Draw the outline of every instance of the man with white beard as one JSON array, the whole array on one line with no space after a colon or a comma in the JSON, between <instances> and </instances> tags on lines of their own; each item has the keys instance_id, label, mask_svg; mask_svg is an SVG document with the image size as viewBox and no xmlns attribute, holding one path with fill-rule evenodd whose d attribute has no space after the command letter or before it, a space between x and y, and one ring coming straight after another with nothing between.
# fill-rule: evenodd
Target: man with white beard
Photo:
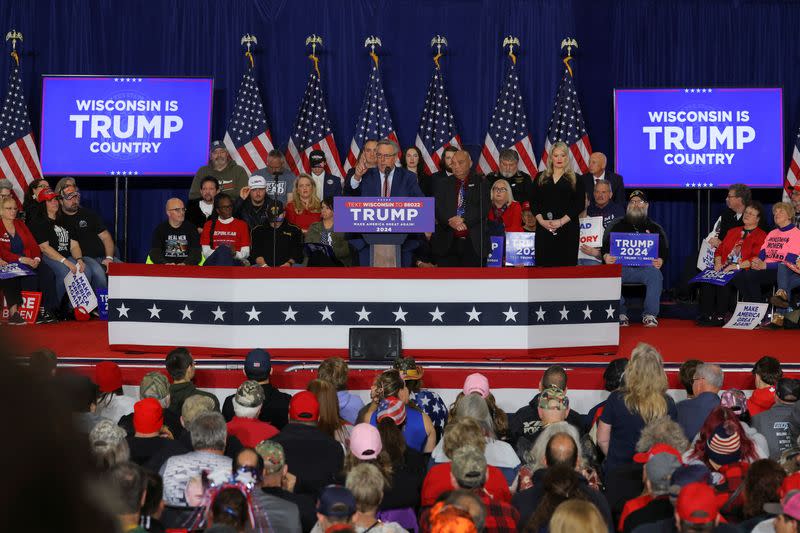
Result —
<instances>
[{"instance_id":1,"label":"man with white beard","mask_svg":"<svg viewBox=\"0 0 800 533\"><path fill-rule=\"evenodd\" d=\"M642 233L659 235L659 246L658 257L652 261L652 265L636 266L622 266L622 283L640 283L645 285L646 291L644 306L643 323L645 327L658 327L657 317L660 307L660 298L663 285L663 276L661 269L669 253L667 237L662 227L650 219L648 215L649 204L645 192L637 189L630 193L625 216L612 222L605 232L602 248L602 256L605 263L612 264L618 259L610 254L610 237L612 233ZM629 321L626 310L624 297L621 297L620 303L619 320L621 326L629 326Z\"/></svg>"}]
</instances>

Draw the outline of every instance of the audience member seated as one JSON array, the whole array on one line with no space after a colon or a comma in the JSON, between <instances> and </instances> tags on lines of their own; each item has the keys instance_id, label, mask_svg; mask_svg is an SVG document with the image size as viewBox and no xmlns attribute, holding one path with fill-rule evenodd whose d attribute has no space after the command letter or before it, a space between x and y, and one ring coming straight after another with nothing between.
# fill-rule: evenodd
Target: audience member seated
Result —
<instances>
[{"instance_id":1,"label":"audience member seated","mask_svg":"<svg viewBox=\"0 0 800 533\"><path fill-rule=\"evenodd\" d=\"M167 219L154 229L148 258L152 263L172 265L178 264L187 265L198 265L202 256L199 234L196 226L190 222L186 221L186 210L182 201L176 197L167 201L165 208Z\"/></svg>"},{"instance_id":2,"label":"audience member seated","mask_svg":"<svg viewBox=\"0 0 800 533\"><path fill-rule=\"evenodd\" d=\"M657 317L660 307L660 299L663 283L663 276L661 268L669 255L669 249L667 237L662 227L649 218L648 213L649 204L645 193L637 189L631 193L625 216L615 221L607 227L604 236L602 251L604 262L610 264L616 263L617 258L610 255L610 239L612 233L655 233L659 234L658 257L652 261L652 265L640 266L622 266L622 283L643 283L646 287L643 322L646 327L658 327ZM629 322L623 296L620 301L619 321L621 326L628 326Z\"/></svg>"},{"instance_id":3,"label":"audience member seated","mask_svg":"<svg viewBox=\"0 0 800 533\"><path fill-rule=\"evenodd\" d=\"M144 502L141 508L140 526L146 531L153 532L159 532L166 531L165 526L162 520L165 508L163 501L163 481L157 473L144 469L141 470L145 479L145 495Z\"/></svg>"},{"instance_id":4,"label":"audience member seated","mask_svg":"<svg viewBox=\"0 0 800 533\"><path fill-rule=\"evenodd\" d=\"M92 258L103 267L102 273L106 273L111 262L119 261L115 253L115 245L112 237L101 217L95 212L80 205L80 192L77 185L73 184L67 184L60 188L57 184L56 194L58 194L61 210L59 217L59 223L66 228L72 237L77 240L83 253L87 257Z\"/></svg>"},{"instance_id":5,"label":"audience member seated","mask_svg":"<svg viewBox=\"0 0 800 533\"><path fill-rule=\"evenodd\" d=\"M473 446L463 446L454 451L451 466L451 477L457 489L465 489L474 492L481 500L486 509L486 519L484 531L497 533L501 532L514 531L519 523L519 512L506 501L490 497L485 487L488 476L487 461L482 451ZM430 519L430 509L421 512L420 525L423 531L428 531Z\"/></svg>"},{"instance_id":6,"label":"audience member seated","mask_svg":"<svg viewBox=\"0 0 800 533\"><path fill-rule=\"evenodd\" d=\"M233 201L228 195L221 193L215 199L215 209L217 216L208 220L203 229L200 240L202 248L202 254L205 259L205 266L221 266L248 265L248 259L250 255L250 230L244 221L233 216Z\"/></svg>"},{"instance_id":7,"label":"audience member seated","mask_svg":"<svg viewBox=\"0 0 800 533\"><path fill-rule=\"evenodd\" d=\"M257 419L264 405L265 396L262 387L257 381L247 380L239 386L232 402L235 415L227 424L227 430L229 434L235 436L246 447L253 447L262 441L269 439L279 433L278 429L268 423Z\"/></svg>"},{"instance_id":8,"label":"audience member seated","mask_svg":"<svg viewBox=\"0 0 800 533\"><path fill-rule=\"evenodd\" d=\"M358 413L364 406L363 400L357 395L347 391L349 369L348 364L344 359L337 357L331 357L322 361L318 368L317 378L328 382L335 388L339 407L339 416L351 424L356 424Z\"/></svg>"},{"instance_id":9,"label":"audience member seated","mask_svg":"<svg viewBox=\"0 0 800 533\"><path fill-rule=\"evenodd\" d=\"M174 349L168 353L165 359L165 367L173 382L170 387L170 403L169 408L175 413L181 413L183 402L189 397L193 395L199 395L206 396L213 400L214 404L214 410L219 412L219 401L215 395L197 388L192 381L194 379L196 371L196 365L189 350L183 347Z\"/></svg>"},{"instance_id":10,"label":"audience member seated","mask_svg":"<svg viewBox=\"0 0 800 533\"><path fill-rule=\"evenodd\" d=\"M317 505L317 515L318 521L311 531L314 533L326 533L354 531L351 524L353 516L356 511L356 504L355 499L349 489L338 485L332 485L324 488L321 492Z\"/></svg>"},{"instance_id":11,"label":"audience member seated","mask_svg":"<svg viewBox=\"0 0 800 533\"><path fill-rule=\"evenodd\" d=\"M522 232L522 225L521 206L514 198L510 185L505 179L498 179L491 185L490 200L490 206L488 215L489 225L488 223L489 230L492 235L504 236L506 232Z\"/></svg>"},{"instance_id":12,"label":"audience member seated","mask_svg":"<svg viewBox=\"0 0 800 533\"><path fill-rule=\"evenodd\" d=\"M140 526L141 508L145 495L146 483L144 473L136 464L129 462L121 462L109 470L105 476L112 493L109 499L116 517L119 530L131 533L145 533L145 529Z\"/></svg>"},{"instance_id":13,"label":"audience member seated","mask_svg":"<svg viewBox=\"0 0 800 533\"><path fill-rule=\"evenodd\" d=\"M431 452L436 444L436 431L430 418L415 405L409 405L410 393L397 370L388 370L376 376L372 389L372 401L359 414L358 421L363 422L367 421L376 427L382 418L387 417L392 418L402 431L407 444L411 448L420 452L427 453Z\"/></svg>"},{"instance_id":14,"label":"audience member seated","mask_svg":"<svg viewBox=\"0 0 800 533\"><path fill-rule=\"evenodd\" d=\"M407 531L401 524L391 521L384 521L378 518L378 510L383 498L387 486L387 482L380 470L374 464L360 464L352 468L347 475L346 486L353 494L356 504L356 511L352 518L352 524L360 530L378 533L406 533Z\"/></svg>"},{"instance_id":15,"label":"audience member seated","mask_svg":"<svg viewBox=\"0 0 800 533\"><path fill-rule=\"evenodd\" d=\"M545 389L538 395L539 401L537 410L539 417L541 423L537 431L523 435L517 441L517 452L520 456L522 451L532 448L541 434L548 426L565 421L570 411L569 404L569 400L564 392L557 387L552 386ZM582 426L575 428L581 430Z\"/></svg>"},{"instance_id":16,"label":"audience member seated","mask_svg":"<svg viewBox=\"0 0 800 533\"><path fill-rule=\"evenodd\" d=\"M62 280L69 273L75 275L81 271L85 274L91 286L95 291L107 288L106 278L102 267L92 258L83 256L83 252L76 238L61 222L61 208L55 193L49 189L44 189L38 194L39 209L31 222L30 229L41 250L44 263L54 272L56 280L55 285L55 293L56 299L59 303L63 302L66 295L66 288ZM67 301L67 305L71 308L71 304Z\"/></svg>"},{"instance_id":17,"label":"audience member seated","mask_svg":"<svg viewBox=\"0 0 800 533\"><path fill-rule=\"evenodd\" d=\"M17 214L29 225L35 216L38 209L38 194L45 189L52 189L46 179L35 179L29 184L27 189L25 192L21 211ZM10 193L8 196L11 197Z\"/></svg>"},{"instance_id":18,"label":"audience member seated","mask_svg":"<svg viewBox=\"0 0 800 533\"><path fill-rule=\"evenodd\" d=\"M431 466L424 478L421 495L421 507L427 507L433 505L440 495L454 488L451 476L452 458L456 450L464 446L472 446L486 454L487 439L482 435L481 427L478 422L470 418L465 418L461 420L451 420L445 429L442 441L445 460ZM501 469L489 464L485 489L494 499L511 502L511 494L507 480Z\"/></svg>"},{"instance_id":19,"label":"audience member seated","mask_svg":"<svg viewBox=\"0 0 800 533\"><path fill-rule=\"evenodd\" d=\"M302 531L309 531L317 521L314 502L311 498L301 495L297 495L292 492L296 478L287 469L283 445L270 440L259 443L256 447L256 451L263 461L263 474L260 489L252 492L253 501L262 509L267 510L267 515L272 522L272 512L277 512L279 517L286 517L287 522L294 522L294 515L298 514ZM285 531L297 531L291 529Z\"/></svg>"},{"instance_id":20,"label":"audience member seated","mask_svg":"<svg viewBox=\"0 0 800 533\"><path fill-rule=\"evenodd\" d=\"M248 380L254 380L260 384L264 393L263 405L258 416L259 420L270 424L280 430L285 426L288 420L288 412L291 396L281 391L269 382L272 370L271 355L264 349L255 349L248 352L244 364L243 371ZM222 409L222 413L226 420L230 421L234 416L234 410L233 405L235 394L225 398Z\"/></svg>"},{"instance_id":21,"label":"audience member seated","mask_svg":"<svg viewBox=\"0 0 800 533\"><path fill-rule=\"evenodd\" d=\"M487 174L486 178L492 188L497 181L502 179L507 182L508 188L508 194L519 202L530 202L533 187L531 175L519 169L519 155L516 150L509 148L500 151L498 158L498 171Z\"/></svg>"},{"instance_id":22,"label":"audience member seated","mask_svg":"<svg viewBox=\"0 0 800 533\"><path fill-rule=\"evenodd\" d=\"M201 194L200 198L190 199L187 205L186 219L195 226L200 234L203 228L208 220L216 215L214 198L219 194L220 190L219 180L212 176L207 176L201 180L200 192Z\"/></svg>"},{"instance_id":23,"label":"audience member seated","mask_svg":"<svg viewBox=\"0 0 800 533\"><path fill-rule=\"evenodd\" d=\"M563 502L574 498L581 498L581 477L574 469L567 465L556 465L547 469L542 481L542 494L537 506L526 522L522 522L525 531L544 531L555 509Z\"/></svg>"},{"instance_id":24,"label":"audience member seated","mask_svg":"<svg viewBox=\"0 0 800 533\"><path fill-rule=\"evenodd\" d=\"M225 420L219 412L207 412L201 414L191 422L188 428L192 443L193 451L184 454L171 457L164 463L159 472L164 482L164 501L169 505L180 507L187 507L186 491L189 481L193 478L200 475L203 470L214 471L219 469L230 471L232 464L231 458L224 455L227 434Z\"/></svg>"},{"instance_id":25,"label":"audience member seated","mask_svg":"<svg viewBox=\"0 0 800 533\"><path fill-rule=\"evenodd\" d=\"M618 358L609 362L603 374L604 385L604 389L610 393L616 391L622 386L624 373L628 363L628 358ZM596 436L597 423L605 407L607 398L589 410L585 418L585 424L583 428L585 432Z\"/></svg>"},{"instance_id":26,"label":"audience member seated","mask_svg":"<svg viewBox=\"0 0 800 533\"><path fill-rule=\"evenodd\" d=\"M705 531L717 533L732 533L738 531L736 527L726 523L720 511L722 504L713 487L703 483L689 483L682 488L676 501L675 523L677 532L694 532Z\"/></svg>"},{"instance_id":27,"label":"audience member seated","mask_svg":"<svg viewBox=\"0 0 800 533\"><path fill-rule=\"evenodd\" d=\"M205 177L215 177L218 182L218 192L223 192L233 197L238 197L240 189L247 186L248 180L247 170L232 159L226 147L222 141L217 140L211 143L209 155L209 164L199 168L195 175L190 188L188 197L190 201L201 198L205 201L209 201L201 192L201 186Z\"/></svg>"},{"instance_id":28,"label":"audience member seated","mask_svg":"<svg viewBox=\"0 0 800 533\"><path fill-rule=\"evenodd\" d=\"M595 505L589 502L577 499L572 499L562 503L557 507L550 520L548 530L551 533L570 533L575 531L579 531L587 533L602 533L608 530L608 526L606 522Z\"/></svg>"},{"instance_id":29,"label":"audience member seated","mask_svg":"<svg viewBox=\"0 0 800 533\"><path fill-rule=\"evenodd\" d=\"M609 183L611 189L613 201L623 207L625 203L625 191L623 177L611 171L607 170L607 157L601 152L593 152L589 159L589 172L580 176L584 184L584 188L587 193L594 190L596 184L600 181L605 181ZM593 205L596 202L596 198L589 198Z\"/></svg>"},{"instance_id":30,"label":"audience member seated","mask_svg":"<svg viewBox=\"0 0 800 533\"><path fill-rule=\"evenodd\" d=\"M317 423L317 427L323 432L334 439L341 445L344 452L346 452L349 446L350 434L354 426L342 418L339 413L339 407L336 391L332 384L324 380L318 379L314 379L307 385L307 390L313 393L317 398L320 408L319 417Z\"/></svg>"},{"instance_id":31,"label":"audience member seated","mask_svg":"<svg viewBox=\"0 0 800 533\"><path fill-rule=\"evenodd\" d=\"M320 203L320 221L312 223L304 234L304 253L305 257L304 262L307 266L352 266L352 260L349 242L345 238L345 234L334 231L334 208L333 197L327 197Z\"/></svg>"},{"instance_id":32,"label":"audience member seated","mask_svg":"<svg viewBox=\"0 0 800 533\"><path fill-rule=\"evenodd\" d=\"M520 448L517 444L521 437L537 433L543 424L538 411L539 407L539 396L545 388L556 387L568 394L567 381L567 374L564 368L558 365L554 365L547 368L539 383L539 390L527 405L519 409L515 414L510 417L509 424L510 442L519 452ZM583 417L571 409L567 416L567 422L579 429L583 428ZM524 442L522 448L526 448Z\"/></svg>"},{"instance_id":33,"label":"audience member seated","mask_svg":"<svg viewBox=\"0 0 800 533\"><path fill-rule=\"evenodd\" d=\"M747 463L751 463L761 458L754 441L747 433L736 415L731 409L720 406L710 412L688 454L683 455L686 462L701 462L713 470L718 470L720 465L741 461ZM725 433L730 442L730 450L720 446L725 443L720 437L714 438L717 433L721 435ZM713 449L708 449L713 440L716 444ZM725 459L728 463L718 461L715 457Z\"/></svg>"},{"instance_id":34,"label":"audience member seated","mask_svg":"<svg viewBox=\"0 0 800 533\"><path fill-rule=\"evenodd\" d=\"M89 433L88 438L89 449L98 471L102 472L106 471L115 465L119 463L128 461L130 457L130 451L125 438L125 432L111 420L103 418L94 425Z\"/></svg>"},{"instance_id":35,"label":"audience member seated","mask_svg":"<svg viewBox=\"0 0 800 533\"><path fill-rule=\"evenodd\" d=\"M231 487L223 487L214 497L207 515L207 526L204 533L245 533L246 529L250 522L250 516L249 503L247 497L239 488Z\"/></svg>"},{"instance_id":36,"label":"audience member seated","mask_svg":"<svg viewBox=\"0 0 800 533\"><path fill-rule=\"evenodd\" d=\"M321 203L315 181L307 174L302 174L294 181L293 194L293 200L286 205L286 218L289 223L300 228L305 234L311 225L321 221Z\"/></svg>"},{"instance_id":37,"label":"audience member seated","mask_svg":"<svg viewBox=\"0 0 800 533\"><path fill-rule=\"evenodd\" d=\"M746 207L742 218L744 226L731 228L726 234L725 238L716 248L714 256L714 270L718 272L738 271L749 268L758 255L766 236L764 230L760 227L764 220L763 207L759 202L752 202ZM721 286L705 283L700 283L699 296L700 315L697 324L707 326L721 326L725 323L727 315L732 311L734 300L734 286L730 281L727 285Z\"/></svg>"},{"instance_id":38,"label":"audience member seated","mask_svg":"<svg viewBox=\"0 0 800 533\"><path fill-rule=\"evenodd\" d=\"M752 260L748 268L738 273L731 282L739 291L741 300L749 302L761 302L765 300L762 294L762 286L773 285L777 282L778 264L785 262L794 264L800 254L800 230L794 225L793 221L795 214L794 208L791 203L780 202L773 205L772 212L776 228L768 233L756 258Z\"/></svg>"},{"instance_id":39,"label":"audience member seated","mask_svg":"<svg viewBox=\"0 0 800 533\"><path fill-rule=\"evenodd\" d=\"M597 432L597 444L606 456L604 471L609 473L631 461L633 457L635 446L645 425L655 419L667 415L674 420L677 416L677 411L674 401L667 395L668 383L661 356L655 348L645 343L639 343L632 352L624 377L624 384L621 390L611 393L599 422Z\"/></svg>"},{"instance_id":40,"label":"audience member seated","mask_svg":"<svg viewBox=\"0 0 800 533\"><path fill-rule=\"evenodd\" d=\"M89 378L83 375L65 374L58 377L57 385L71 411L73 426L77 432L87 435L98 422L105 419L95 413L98 394L97 385Z\"/></svg>"},{"instance_id":41,"label":"audience member seated","mask_svg":"<svg viewBox=\"0 0 800 533\"><path fill-rule=\"evenodd\" d=\"M800 380L789 378L780 378L776 384L775 403L770 409L752 417L752 427L766 438L769 450L769 458L775 461L779 460L783 452L797 445L797 439L800 434L800 429L791 415L800 396Z\"/></svg>"},{"instance_id":42,"label":"audience member seated","mask_svg":"<svg viewBox=\"0 0 800 533\"><path fill-rule=\"evenodd\" d=\"M240 190L240 197L235 200L234 217L243 220L251 230L257 227L268 223L269 213L269 208L277 203L272 199L267 199L266 194L266 180L263 176L254 175L249 178L248 186Z\"/></svg>"},{"instance_id":43,"label":"audience member seated","mask_svg":"<svg viewBox=\"0 0 800 533\"><path fill-rule=\"evenodd\" d=\"M51 385L58 374L58 358L54 351L45 348L41 348L32 352L28 358L28 370L31 374L35 382Z\"/></svg>"},{"instance_id":44,"label":"audience member seated","mask_svg":"<svg viewBox=\"0 0 800 533\"><path fill-rule=\"evenodd\" d=\"M393 368L398 370L409 391L410 401L430 417L436 431L437 441L441 438L448 419L448 410L440 395L434 391L424 388L423 379L424 369L418 365L412 357L398 357L393 364Z\"/></svg>"},{"instance_id":45,"label":"audience member seated","mask_svg":"<svg viewBox=\"0 0 800 533\"><path fill-rule=\"evenodd\" d=\"M344 455L340 444L317 427L320 407L315 395L308 391L301 391L293 396L289 405L289 423L282 428L280 433L271 439L282 445L286 455L286 463L291 473L297 477L295 492L308 495L315 498L325 486L335 481L342 470Z\"/></svg>"},{"instance_id":46,"label":"audience member seated","mask_svg":"<svg viewBox=\"0 0 800 533\"><path fill-rule=\"evenodd\" d=\"M130 451L130 460L141 466L145 466L157 454L161 453L162 449L168 447L173 449L176 454L185 453L183 447L174 440L171 433L164 423L164 409L156 398L146 398L141 400L134 405L133 421L134 433L126 437Z\"/></svg>"},{"instance_id":47,"label":"audience member seated","mask_svg":"<svg viewBox=\"0 0 800 533\"><path fill-rule=\"evenodd\" d=\"M279 204L285 206L292 201L292 187L296 177L287 167L284 155L280 150L274 149L268 153L267 162L267 168L256 170L252 175L263 177L267 183L266 196L275 204Z\"/></svg>"},{"instance_id":48,"label":"audience member seated","mask_svg":"<svg viewBox=\"0 0 800 533\"><path fill-rule=\"evenodd\" d=\"M762 356L754 365L751 373L754 375L755 387L748 401L748 409L752 416L754 416L769 409L775 403L775 387L778 381L783 375L780 361L773 357L767 356Z\"/></svg>"},{"instance_id":49,"label":"audience member seated","mask_svg":"<svg viewBox=\"0 0 800 533\"><path fill-rule=\"evenodd\" d=\"M133 413L133 406L136 401L134 398L124 395L121 370L116 363L109 361L102 361L95 366L95 380L97 384L99 392L99 396L95 413L116 423L118 423L122 416Z\"/></svg>"},{"instance_id":50,"label":"audience member seated","mask_svg":"<svg viewBox=\"0 0 800 533\"><path fill-rule=\"evenodd\" d=\"M642 495L630 500L625 505L617 529L622 532L631 532L637 527L670 518L675 514L669 498L672 474L682 465L681 453L668 445L656 444L647 453L634 455L634 460L639 463L644 463L643 473L644 491Z\"/></svg>"},{"instance_id":51,"label":"audience member seated","mask_svg":"<svg viewBox=\"0 0 800 533\"><path fill-rule=\"evenodd\" d=\"M390 461L392 468L395 489L391 490L384 495L384 501L381 506L385 510L411 505L415 508L419 505L422 484L426 474L426 462L423 454L407 446L401 430L391 418L384 418L378 425L382 446ZM412 494L400 493L400 488L405 486L414 486L418 489Z\"/></svg>"},{"instance_id":52,"label":"audience member seated","mask_svg":"<svg viewBox=\"0 0 800 533\"><path fill-rule=\"evenodd\" d=\"M595 181L593 189L587 189L587 192L592 190L592 197L593 201L586 207L586 217L602 217L604 231L614 220L625 217L625 208L622 202L612 201L613 195L610 182L604 179ZM591 266L602 263L601 249L583 244L580 247L580 251L595 258L589 259L583 258L578 260L580 265Z\"/></svg>"},{"instance_id":53,"label":"audience member seated","mask_svg":"<svg viewBox=\"0 0 800 533\"><path fill-rule=\"evenodd\" d=\"M326 163L326 154L321 150L313 150L309 155L309 164L311 169L310 176L316 185L317 199L321 202L324 198L331 197L342 196L342 179L338 176L332 174L328 171Z\"/></svg>"},{"instance_id":54,"label":"audience member seated","mask_svg":"<svg viewBox=\"0 0 800 533\"><path fill-rule=\"evenodd\" d=\"M0 198L0 216L3 224L0 228L0 264L15 263L26 266L33 270L34 275L16 277L5 280L0 283L9 311L8 325L24 325L25 321L18 312L18 308L22 303L21 291L38 291L43 293L36 324L51 323L57 321L55 315L59 306L56 295L56 284L64 285L61 279L56 280L54 271L42 261L42 256L38 243L23 220L17 218L17 202L12 196Z\"/></svg>"},{"instance_id":55,"label":"audience member seated","mask_svg":"<svg viewBox=\"0 0 800 533\"><path fill-rule=\"evenodd\" d=\"M737 417L747 437L752 440L756 448L758 458L769 458L769 446L766 437L751 426L752 422L752 417L748 410L748 405L745 393L737 389L728 389L720 394L720 405L731 410Z\"/></svg>"},{"instance_id":56,"label":"audience member seated","mask_svg":"<svg viewBox=\"0 0 800 533\"><path fill-rule=\"evenodd\" d=\"M163 410L162 414L165 425L174 438L180 437L183 432L183 427L180 420L180 415L169 409L170 401L170 386L167 378L159 372L153 371L144 375L140 383L139 390L139 399L152 398L158 401ZM125 430L129 438L135 433L133 413L120 417L118 425Z\"/></svg>"},{"instance_id":57,"label":"audience member seated","mask_svg":"<svg viewBox=\"0 0 800 533\"><path fill-rule=\"evenodd\" d=\"M717 365L705 363L697 366L693 378L693 398L685 400L677 404L678 420L688 440L692 441L699 431L708 415L712 410L720 404L719 392L722 388L724 377L722 369Z\"/></svg>"},{"instance_id":58,"label":"audience member seated","mask_svg":"<svg viewBox=\"0 0 800 533\"><path fill-rule=\"evenodd\" d=\"M270 210L270 224L257 227L253 230L252 237L253 246L251 254L252 262L255 266L266 267L289 267L303 261L303 235L301 230L287 221L282 206L274 205Z\"/></svg>"},{"instance_id":59,"label":"audience member seated","mask_svg":"<svg viewBox=\"0 0 800 533\"><path fill-rule=\"evenodd\" d=\"M772 521L775 516L767 511L780 503L780 491L787 474L778 463L770 460L759 460L751 465L745 477L743 488L745 499L740 519L738 526L740 531L754 531L757 525L766 520Z\"/></svg>"},{"instance_id":60,"label":"audience member seated","mask_svg":"<svg viewBox=\"0 0 800 533\"><path fill-rule=\"evenodd\" d=\"M694 397L693 387L694 381L694 376L697 366L704 363L702 361L695 359L689 359L680 364L679 370L679 379L687 395L687 399L690 399Z\"/></svg>"}]
</instances>

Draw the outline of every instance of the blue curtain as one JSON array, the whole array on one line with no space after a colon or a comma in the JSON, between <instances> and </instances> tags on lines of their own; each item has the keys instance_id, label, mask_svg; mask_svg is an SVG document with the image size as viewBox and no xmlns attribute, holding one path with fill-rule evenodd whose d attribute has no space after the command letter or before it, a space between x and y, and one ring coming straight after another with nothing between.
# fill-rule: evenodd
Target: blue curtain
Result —
<instances>
[{"instance_id":1,"label":"blue curtain","mask_svg":"<svg viewBox=\"0 0 800 533\"><path fill-rule=\"evenodd\" d=\"M25 33L22 58L25 89L35 132L38 139L42 74L116 74L214 76L214 138L222 137L245 62L239 40L248 31L260 39L255 55L258 78L273 137L279 146L285 147L310 69L304 44L306 36L314 32L325 39L321 68L332 124L341 156L346 155L370 66L362 43L369 34L382 38L381 64L390 108L402 145L413 144L432 66L429 42L434 34L445 34L450 44L444 66L455 116L466 146L475 153L482 144L506 59L500 48L503 35L518 35L523 46L518 55L523 92L537 156L541 151L555 91L562 71L558 46L566 35L577 39L575 79L593 148L609 154L613 167L612 92L614 87L709 86L783 86L787 155L800 119L800 38L800 10L794 0L221 0L174 0L167 2L136 0L8 0L0 1L0 30L15 28ZM185 197L190 178L132 178L129 207L129 242L123 244L130 260L143 261L153 227L164 217L163 202L171 196ZM667 267L668 285L676 279L684 258L696 249L698 208L694 191L652 191L652 214L669 233L674 255ZM113 182L108 179L80 178L84 204L100 211L110 225L114 220ZM705 195L699 212L703 221L716 213L725 193L716 190L712 195L712 213L705 212ZM780 197L777 191L760 191L756 196L769 203ZM6 80L9 60L0 58L0 75Z\"/></svg>"}]
</instances>

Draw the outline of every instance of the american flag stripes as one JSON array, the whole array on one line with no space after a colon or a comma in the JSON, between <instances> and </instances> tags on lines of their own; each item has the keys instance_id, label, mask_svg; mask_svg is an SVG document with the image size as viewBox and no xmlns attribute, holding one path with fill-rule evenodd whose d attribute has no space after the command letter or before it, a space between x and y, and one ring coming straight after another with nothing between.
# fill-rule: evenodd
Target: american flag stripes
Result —
<instances>
[{"instance_id":1,"label":"american flag stripes","mask_svg":"<svg viewBox=\"0 0 800 533\"><path fill-rule=\"evenodd\" d=\"M19 59L16 52L12 52L13 63L11 68L6 96L0 115L0 176L7 179L11 182L15 196L21 204L24 199L24 194L32 180L42 178L39 156L32 136L31 127L22 90L19 68Z\"/></svg>"},{"instance_id":2,"label":"american flag stripes","mask_svg":"<svg viewBox=\"0 0 800 533\"><path fill-rule=\"evenodd\" d=\"M478 163L478 169L485 174L498 170L499 151L511 147L520 155L519 170L526 172L532 176L536 174L536 162L527 123L516 65L516 60L512 57L504 82L497 99L492 117Z\"/></svg>"},{"instance_id":3,"label":"american flag stripes","mask_svg":"<svg viewBox=\"0 0 800 533\"><path fill-rule=\"evenodd\" d=\"M441 157L444 149L451 145L461 149L461 139L457 132L454 117L451 109L443 75L440 68L436 66L428 89L415 144L422 154L423 161L428 172L432 174L438 171Z\"/></svg>"},{"instance_id":4,"label":"american flag stripes","mask_svg":"<svg viewBox=\"0 0 800 533\"><path fill-rule=\"evenodd\" d=\"M800 182L800 131L799 129L793 148L792 156L784 182L784 187L783 200L789 203L793 187Z\"/></svg>"},{"instance_id":5,"label":"american flag stripes","mask_svg":"<svg viewBox=\"0 0 800 533\"><path fill-rule=\"evenodd\" d=\"M343 178L344 174L332 131L318 71L313 67L310 75L293 130L288 142L286 160L292 172L297 175L303 172L310 173L309 153L314 150L321 150L325 153L327 166L331 174Z\"/></svg>"},{"instance_id":6,"label":"american flag stripes","mask_svg":"<svg viewBox=\"0 0 800 533\"><path fill-rule=\"evenodd\" d=\"M388 138L399 145L398 138L394 129L386 100L378 63L378 56L371 53L373 63L370 74L368 85L356 124L356 129L344 167L345 172L355 167L365 140Z\"/></svg>"},{"instance_id":7,"label":"american flag stripes","mask_svg":"<svg viewBox=\"0 0 800 533\"><path fill-rule=\"evenodd\" d=\"M274 148L271 135L251 64L245 71L243 75L233 113L229 121L224 140L226 146L235 161L246 168L251 175L257 169L267 168L267 154Z\"/></svg>"},{"instance_id":8,"label":"american flag stripes","mask_svg":"<svg viewBox=\"0 0 800 533\"><path fill-rule=\"evenodd\" d=\"M572 77L572 70L569 64L571 57L564 59L565 66L564 74L555 97L553 110L547 133L544 150L539 165L539 170L545 170L547 166L548 155L554 143L561 141L566 143L570 148L570 159L573 170L577 173L588 173L589 158L592 151L588 135L582 115Z\"/></svg>"}]
</instances>

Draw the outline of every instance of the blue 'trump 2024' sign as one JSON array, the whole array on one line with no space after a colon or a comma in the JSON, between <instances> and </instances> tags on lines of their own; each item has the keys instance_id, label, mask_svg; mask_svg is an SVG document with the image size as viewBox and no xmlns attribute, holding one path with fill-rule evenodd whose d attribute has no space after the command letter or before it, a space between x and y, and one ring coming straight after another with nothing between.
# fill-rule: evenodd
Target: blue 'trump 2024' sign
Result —
<instances>
[{"instance_id":1,"label":"blue 'trump 2024' sign","mask_svg":"<svg viewBox=\"0 0 800 533\"><path fill-rule=\"evenodd\" d=\"M41 145L41 164L45 175L193 175L199 167L207 163L210 131L213 80L200 78L94 77L43 77Z\"/></svg>"},{"instance_id":2,"label":"blue 'trump 2024' sign","mask_svg":"<svg viewBox=\"0 0 800 533\"><path fill-rule=\"evenodd\" d=\"M744 183L752 187L776 187L781 185L784 171L783 157L782 91L778 88L728 89L700 89L616 90L614 95L615 107L615 154L616 170L624 176L626 187L694 188L725 187L734 183Z\"/></svg>"}]
</instances>

